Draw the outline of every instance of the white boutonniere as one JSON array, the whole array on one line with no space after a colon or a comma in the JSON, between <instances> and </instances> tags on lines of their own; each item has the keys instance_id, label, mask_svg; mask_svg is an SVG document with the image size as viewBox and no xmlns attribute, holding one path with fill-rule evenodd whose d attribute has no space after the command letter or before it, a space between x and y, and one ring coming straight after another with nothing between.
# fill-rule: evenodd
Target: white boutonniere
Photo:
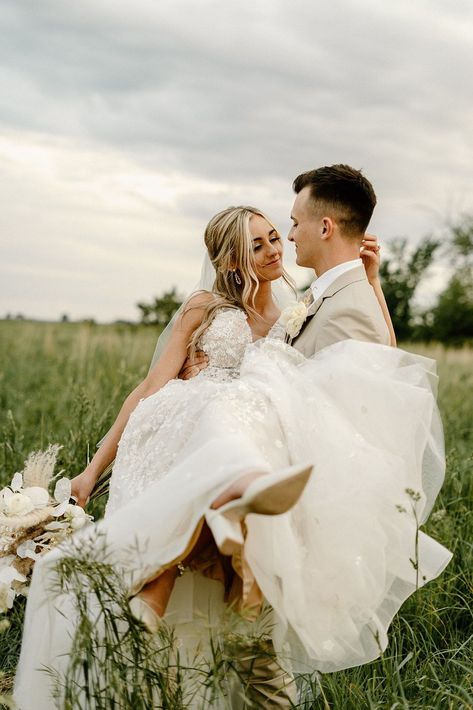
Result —
<instances>
[{"instance_id":1,"label":"white boutonniere","mask_svg":"<svg viewBox=\"0 0 473 710\"><path fill-rule=\"evenodd\" d=\"M304 302L300 301L290 305L283 310L280 316L279 321L284 327L287 334L290 338L295 338L299 333L307 317L308 312L308 308Z\"/></svg>"}]
</instances>

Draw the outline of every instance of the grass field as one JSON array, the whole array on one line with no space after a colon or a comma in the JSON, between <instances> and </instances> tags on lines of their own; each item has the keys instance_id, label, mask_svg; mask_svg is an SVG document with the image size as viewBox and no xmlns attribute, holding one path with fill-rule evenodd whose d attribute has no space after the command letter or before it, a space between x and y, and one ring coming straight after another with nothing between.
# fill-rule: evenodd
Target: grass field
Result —
<instances>
[{"instance_id":1,"label":"grass field","mask_svg":"<svg viewBox=\"0 0 473 710\"><path fill-rule=\"evenodd\" d=\"M425 348L417 346L413 350L437 359L440 377L439 400L445 428L448 467L446 482L425 530L454 552L454 558L442 576L420 591L405 604L392 626L390 644L382 659L362 667L321 677L321 690L300 707L343 710L370 710L398 708L456 710L473 708L472 548L473 378L473 349L445 350L439 346ZM124 398L146 373L157 335L153 328L80 324L47 324L4 320L0 325L0 485L8 484L12 474L23 467L24 460L30 451L43 448L50 442L62 443L58 465L71 477L83 469L97 442L113 421ZM23 608L19 604L9 629L0 636L1 689L8 691L18 656ZM101 509L99 505L91 512L99 517Z\"/></svg>"}]
</instances>

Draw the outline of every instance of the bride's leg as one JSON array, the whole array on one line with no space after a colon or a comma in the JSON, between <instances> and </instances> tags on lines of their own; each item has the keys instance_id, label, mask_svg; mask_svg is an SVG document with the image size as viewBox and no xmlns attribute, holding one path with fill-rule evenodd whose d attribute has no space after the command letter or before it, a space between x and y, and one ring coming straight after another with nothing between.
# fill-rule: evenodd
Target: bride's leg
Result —
<instances>
[{"instance_id":1,"label":"bride's leg","mask_svg":"<svg viewBox=\"0 0 473 710\"><path fill-rule=\"evenodd\" d=\"M163 572L153 580L144 585L138 595L159 617L163 617L165 612L179 572L178 566L174 565ZM213 501L211 508L216 509L230 501L241 497L249 484L256 478L264 474L264 472L254 472L243 475L231 484ZM180 562L185 567L214 537L205 521L200 534L190 553Z\"/></svg>"},{"instance_id":2,"label":"bride's leg","mask_svg":"<svg viewBox=\"0 0 473 710\"><path fill-rule=\"evenodd\" d=\"M174 565L162 573L156 578L145 585L140 591L139 595L146 603L158 616L162 617L166 610L171 594L173 590L176 578L179 574L178 565ZM206 523L204 523L200 534L195 544L189 553L181 562L182 566L187 566L192 560L197 555L208 545L212 538L211 532Z\"/></svg>"},{"instance_id":3,"label":"bride's leg","mask_svg":"<svg viewBox=\"0 0 473 710\"><path fill-rule=\"evenodd\" d=\"M167 607L168 602L174 587L175 580L179 573L177 565L166 570L155 579L145 585L140 592L139 595L146 603L159 617L163 617Z\"/></svg>"}]
</instances>

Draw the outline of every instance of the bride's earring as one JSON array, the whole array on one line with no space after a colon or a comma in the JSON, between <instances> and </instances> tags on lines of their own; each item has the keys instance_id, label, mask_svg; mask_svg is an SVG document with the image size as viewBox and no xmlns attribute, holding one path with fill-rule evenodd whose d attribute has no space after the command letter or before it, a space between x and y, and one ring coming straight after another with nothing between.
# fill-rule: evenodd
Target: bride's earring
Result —
<instances>
[{"instance_id":1,"label":"bride's earring","mask_svg":"<svg viewBox=\"0 0 473 710\"><path fill-rule=\"evenodd\" d=\"M234 269L231 271L233 272L236 284L240 286L242 283L241 277L239 276L238 272Z\"/></svg>"}]
</instances>

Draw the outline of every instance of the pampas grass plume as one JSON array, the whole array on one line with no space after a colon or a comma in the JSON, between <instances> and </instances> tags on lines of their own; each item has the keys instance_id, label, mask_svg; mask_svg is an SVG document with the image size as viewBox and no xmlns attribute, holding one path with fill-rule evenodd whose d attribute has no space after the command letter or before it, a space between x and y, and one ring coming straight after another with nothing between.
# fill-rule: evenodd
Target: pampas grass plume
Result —
<instances>
[{"instance_id":1,"label":"pampas grass plume","mask_svg":"<svg viewBox=\"0 0 473 710\"><path fill-rule=\"evenodd\" d=\"M30 453L25 463L23 474L23 487L39 486L48 489L52 479L57 456L61 446L57 444L50 444L45 451L37 451Z\"/></svg>"}]
</instances>

